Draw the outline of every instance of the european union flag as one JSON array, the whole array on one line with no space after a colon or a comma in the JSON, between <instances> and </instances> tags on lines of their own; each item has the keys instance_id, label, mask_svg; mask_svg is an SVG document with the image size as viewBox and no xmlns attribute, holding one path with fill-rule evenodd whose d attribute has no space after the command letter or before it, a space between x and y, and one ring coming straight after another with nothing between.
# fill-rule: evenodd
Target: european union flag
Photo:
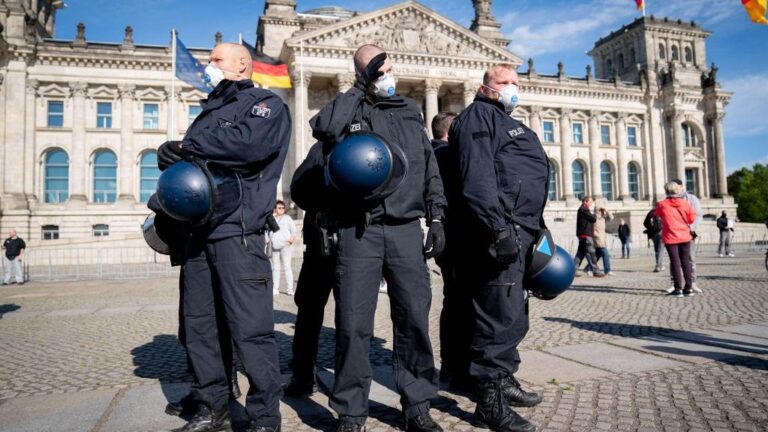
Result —
<instances>
[{"instance_id":1,"label":"european union flag","mask_svg":"<svg viewBox=\"0 0 768 432\"><path fill-rule=\"evenodd\" d=\"M176 77L181 80L191 85L202 92L207 93L213 89L204 81L204 68L192 55L177 36L176 41L175 63L176 61Z\"/></svg>"}]
</instances>

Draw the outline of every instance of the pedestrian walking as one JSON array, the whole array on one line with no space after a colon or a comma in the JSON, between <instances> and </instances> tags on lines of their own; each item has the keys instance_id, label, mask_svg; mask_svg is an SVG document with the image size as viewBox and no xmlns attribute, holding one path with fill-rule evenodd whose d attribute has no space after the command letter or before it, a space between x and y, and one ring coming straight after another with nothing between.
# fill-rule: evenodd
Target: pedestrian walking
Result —
<instances>
[{"instance_id":1,"label":"pedestrian walking","mask_svg":"<svg viewBox=\"0 0 768 432\"><path fill-rule=\"evenodd\" d=\"M604 275L613 275L611 266L610 255L607 242L606 226L606 222L611 220L613 216L607 209L600 207L596 214L596 220L594 224L593 236L594 240L596 256L596 262L603 260ZM589 264L586 267L587 272L592 272L593 270Z\"/></svg>"},{"instance_id":2,"label":"pedestrian walking","mask_svg":"<svg viewBox=\"0 0 768 432\"><path fill-rule=\"evenodd\" d=\"M292 245L297 241L298 237L294 222L290 216L286 214L286 208L284 200L277 200L275 207L274 216L279 228L277 231L270 231L269 238L272 253L271 257L273 289L273 294L276 295L280 293L281 268L283 271L286 283L285 293L290 296L294 295L294 279L292 265Z\"/></svg>"},{"instance_id":3,"label":"pedestrian walking","mask_svg":"<svg viewBox=\"0 0 768 432\"><path fill-rule=\"evenodd\" d=\"M618 230L618 236L620 240L621 244L622 252L622 259L629 259L631 250L631 231L630 227L623 218L620 218Z\"/></svg>"},{"instance_id":4,"label":"pedestrian walking","mask_svg":"<svg viewBox=\"0 0 768 432\"><path fill-rule=\"evenodd\" d=\"M669 295L674 297L693 296L690 251L692 237L690 225L695 221L695 212L686 199L682 197L683 187L672 180L664 186L667 198L658 203L655 210L662 223L662 240L669 255L671 275L674 281L674 290Z\"/></svg>"},{"instance_id":5,"label":"pedestrian walking","mask_svg":"<svg viewBox=\"0 0 768 432\"><path fill-rule=\"evenodd\" d=\"M654 208L647 213L643 223L645 228L644 233L648 236L648 241L652 241L655 255L655 266L653 272L659 272L664 270L663 261L663 254L662 227L662 223L659 217L658 217Z\"/></svg>"},{"instance_id":6,"label":"pedestrian walking","mask_svg":"<svg viewBox=\"0 0 768 432\"><path fill-rule=\"evenodd\" d=\"M586 258L592 275L599 278L606 276L597 266L597 259L594 241L594 225L597 220L596 215L591 212L593 201L591 197L583 197L582 203L577 212L576 234L579 241L577 252L574 258L574 262L577 269L581 266L581 262Z\"/></svg>"},{"instance_id":7,"label":"pedestrian walking","mask_svg":"<svg viewBox=\"0 0 768 432\"><path fill-rule=\"evenodd\" d=\"M11 283L12 273L15 278L15 283L19 285L24 285L24 278L22 264L26 248L26 243L17 234L16 229L10 229L8 238L3 241L2 248L4 251L4 262L5 272L2 285L7 285Z\"/></svg>"},{"instance_id":8,"label":"pedestrian walking","mask_svg":"<svg viewBox=\"0 0 768 432\"><path fill-rule=\"evenodd\" d=\"M733 233L734 223L733 219L728 218L726 211L722 211L721 215L716 221L720 236L718 248L718 253L719 257L732 257L736 256L732 252L731 245Z\"/></svg>"}]
</instances>

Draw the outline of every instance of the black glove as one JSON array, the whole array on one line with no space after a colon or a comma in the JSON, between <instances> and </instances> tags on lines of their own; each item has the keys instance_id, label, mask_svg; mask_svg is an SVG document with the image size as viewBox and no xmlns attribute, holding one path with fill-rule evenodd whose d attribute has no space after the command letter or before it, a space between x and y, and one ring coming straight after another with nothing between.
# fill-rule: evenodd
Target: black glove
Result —
<instances>
[{"instance_id":1,"label":"black glove","mask_svg":"<svg viewBox=\"0 0 768 432\"><path fill-rule=\"evenodd\" d=\"M424 248L424 253L427 259L437 257L444 251L445 245L445 236L443 224L437 221L433 221L428 231Z\"/></svg>"},{"instance_id":2,"label":"black glove","mask_svg":"<svg viewBox=\"0 0 768 432\"><path fill-rule=\"evenodd\" d=\"M499 264L508 265L516 261L519 256L519 244L516 236L510 227L494 232L494 240L489 249L491 255Z\"/></svg>"},{"instance_id":3,"label":"black glove","mask_svg":"<svg viewBox=\"0 0 768 432\"><path fill-rule=\"evenodd\" d=\"M182 157L181 141L167 141L159 146L157 153L158 163L158 167L162 172L168 167L176 162L180 161Z\"/></svg>"},{"instance_id":4,"label":"black glove","mask_svg":"<svg viewBox=\"0 0 768 432\"><path fill-rule=\"evenodd\" d=\"M384 74L378 70L384 65L387 55L386 53L380 53L371 59L367 66L363 70L359 72L355 87L363 91L367 91L371 83Z\"/></svg>"}]
</instances>

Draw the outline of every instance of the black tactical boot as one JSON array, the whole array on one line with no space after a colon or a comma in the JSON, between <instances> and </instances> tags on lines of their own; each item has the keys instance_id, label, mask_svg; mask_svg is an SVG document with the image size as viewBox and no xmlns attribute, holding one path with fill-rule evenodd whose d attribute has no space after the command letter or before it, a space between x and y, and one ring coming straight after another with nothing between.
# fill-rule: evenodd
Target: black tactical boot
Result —
<instances>
[{"instance_id":1,"label":"black tactical boot","mask_svg":"<svg viewBox=\"0 0 768 432\"><path fill-rule=\"evenodd\" d=\"M522 389L520 384L513 376L509 376L502 379L501 384L503 394L509 404L514 407L532 407L538 405L542 400L542 396L534 392L527 392Z\"/></svg>"},{"instance_id":2,"label":"black tactical boot","mask_svg":"<svg viewBox=\"0 0 768 432\"><path fill-rule=\"evenodd\" d=\"M425 414L419 415L407 419L406 424L406 432L443 432L443 430L432 418L429 413Z\"/></svg>"},{"instance_id":3,"label":"black tactical boot","mask_svg":"<svg viewBox=\"0 0 768 432\"><path fill-rule=\"evenodd\" d=\"M226 406L217 411L213 411L203 404L200 404L197 414L183 427L177 430L177 432L212 432L221 431L230 428L230 419L228 407Z\"/></svg>"},{"instance_id":4,"label":"black tactical boot","mask_svg":"<svg viewBox=\"0 0 768 432\"><path fill-rule=\"evenodd\" d=\"M473 425L477 427L489 429L499 432L535 432L535 426L520 416L510 408L507 401L504 396L500 381L479 384L478 389L478 400L475 413L474 414Z\"/></svg>"},{"instance_id":5,"label":"black tactical boot","mask_svg":"<svg viewBox=\"0 0 768 432\"><path fill-rule=\"evenodd\" d=\"M246 431L247 432L281 432L281 428L280 425L274 427L262 426L258 426L253 423L251 423L249 427Z\"/></svg>"},{"instance_id":6,"label":"black tactical boot","mask_svg":"<svg viewBox=\"0 0 768 432\"><path fill-rule=\"evenodd\" d=\"M356 423L344 418L340 418L336 432L365 432L364 426Z\"/></svg>"}]
</instances>

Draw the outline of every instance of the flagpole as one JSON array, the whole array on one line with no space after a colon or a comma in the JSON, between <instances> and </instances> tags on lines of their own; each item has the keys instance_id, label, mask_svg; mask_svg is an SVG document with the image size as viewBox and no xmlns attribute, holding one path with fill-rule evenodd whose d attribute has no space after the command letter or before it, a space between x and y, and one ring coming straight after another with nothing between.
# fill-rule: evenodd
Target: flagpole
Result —
<instances>
[{"instance_id":1,"label":"flagpole","mask_svg":"<svg viewBox=\"0 0 768 432\"><path fill-rule=\"evenodd\" d=\"M642 7L643 18L644 17L646 17L646 0L643 0Z\"/></svg>"},{"instance_id":2,"label":"flagpole","mask_svg":"<svg viewBox=\"0 0 768 432\"><path fill-rule=\"evenodd\" d=\"M174 139L175 111L176 111L175 94L176 63L176 32L175 27L172 31L172 45L171 49L172 55L172 80L170 100L169 101L171 113L170 120L170 124L167 129L167 136L169 141Z\"/></svg>"},{"instance_id":3,"label":"flagpole","mask_svg":"<svg viewBox=\"0 0 768 432\"><path fill-rule=\"evenodd\" d=\"M300 41L300 60L299 64L300 72L300 79L301 91L299 92L301 96L301 106L300 119L302 127L301 128L301 142L298 150L300 150L300 155L304 156L305 136L305 106L306 102L305 98L308 91L305 87L304 82L304 72L303 49L303 38Z\"/></svg>"}]
</instances>

